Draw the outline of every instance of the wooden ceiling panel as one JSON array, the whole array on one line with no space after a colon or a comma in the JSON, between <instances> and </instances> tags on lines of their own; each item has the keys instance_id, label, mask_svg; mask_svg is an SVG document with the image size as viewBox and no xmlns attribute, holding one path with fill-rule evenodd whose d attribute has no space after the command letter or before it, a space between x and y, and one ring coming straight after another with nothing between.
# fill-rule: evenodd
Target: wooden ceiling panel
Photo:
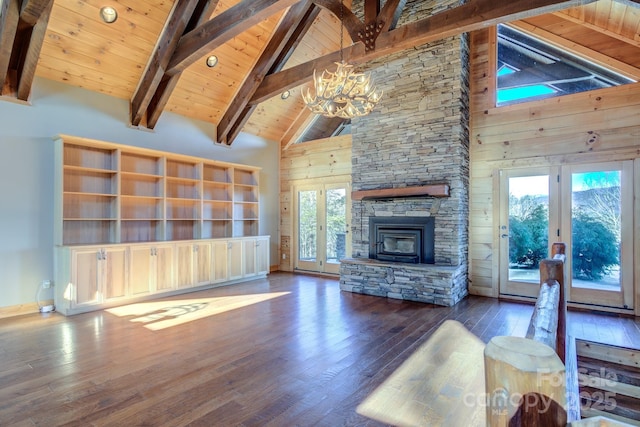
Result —
<instances>
[{"instance_id":1,"label":"wooden ceiling panel","mask_svg":"<svg viewBox=\"0 0 640 427\"><path fill-rule=\"evenodd\" d=\"M284 68L285 69L308 61L331 52L338 50L340 46L340 25L338 19L331 13L325 9L322 9L311 28L303 38L301 43L291 56ZM351 42L349 37L345 30L344 46L350 45Z\"/></svg>"},{"instance_id":2,"label":"wooden ceiling panel","mask_svg":"<svg viewBox=\"0 0 640 427\"><path fill-rule=\"evenodd\" d=\"M253 113L249 121L245 124L244 131L253 134L266 138L273 141L280 141L287 130L303 106L301 99L299 90L294 89L288 99L284 100L278 95L260 104Z\"/></svg>"},{"instance_id":3,"label":"wooden ceiling panel","mask_svg":"<svg viewBox=\"0 0 640 427\"><path fill-rule=\"evenodd\" d=\"M130 14L134 14L156 22L163 27L169 13L173 7L175 0L112 0L110 1L94 1L93 3L99 7L110 5L114 5L122 15L126 16ZM136 18L135 23L140 22L142 18Z\"/></svg>"},{"instance_id":4,"label":"wooden ceiling panel","mask_svg":"<svg viewBox=\"0 0 640 427\"><path fill-rule=\"evenodd\" d=\"M217 124L220 120L243 82L245 77L254 66L262 50L270 38L282 15L278 13L211 52L218 57L218 64L212 68L206 66L204 58L187 68L183 73L167 104L166 110L196 118L207 117L209 121ZM185 105L185 99L199 99L199 107L202 111L196 111L189 105ZM214 15L222 11L217 9Z\"/></svg>"},{"instance_id":5,"label":"wooden ceiling panel","mask_svg":"<svg viewBox=\"0 0 640 427\"><path fill-rule=\"evenodd\" d=\"M594 31L603 33L628 43L634 43L640 47L640 5L634 6L627 2L618 2L614 0L597 0L599 1L579 7L566 9L555 14L578 24L590 28Z\"/></svg>"},{"instance_id":6,"label":"wooden ceiling panel","mask_svg":"<svg viewBox=\"0 0 640 427\"><path fill-rule=\"evenodd\" d=\"M594 14L596 9L592 7L583 13L573 10L550 15L544 15L526 19L525 22L561 38L568 44L574 43L636 68L640 68L640 44L620 36L615 37L611 29L597 31L594 24L582 25L576 21L576 16L583 15L585 20L596 21ZM622 13L615 8L600 9L609 12L617 10L617 16L623 17L628 21L634 14ZM609 28L622 27L620 19L611 19L612 24ZM627 26L632 25L627 22Z\"/></svg>"},{"instance_id":7,"label":"wooden ceiling panel","mask_svg":"<svg viewBox=\"0 0 640 427\"><path fill-rule=\"evenodd\" d=\"M184 101L179 104L173 104L171 112L176 114L211 123L214 122L215 117L221 115L220 111L212 110L210 106L206 104L196 102L189 98L185 98Z\"/></svg>"},{"instance_id":8,"label":"wooden ceiling panel","mask_svg":"<svg viewBox=\"0 0 640 427\"><path fill-rule=\"evenodd\" d=\"M146 71L151 55L157 54L156 43L176 5L176 0L54 0L36 72L38 76L124 99L132 99ZM249 99L247 76L261 82L265 72L257 73L254 69L285 13L280 11L210 51L219 57L219 64L213 68L206 67L204 57L183 70L164 95L152 99L160 106L152 112L156 120L160 111L168 111L217 125L234 111L232 100L240 94ZM569 45L581 45L640 69L640 4L636 1L599 0L592 3L542 16L527 18L526 23L564 40ZM300 94L303 87L311 82L310 75L306 84L290 89L290 97L284 100L277 94L257 105L246 122L242 121L236 128L277 142L294 132L291 126L303 126L305 120L297 120L305 110ZM340 46L340 21L324 7L336 7L334 0L319 0L324 6L283 67L287 69L336 52ZM250 0L200 0L198 7L215 8L210 17L214 17L239 4L245 5L256 14L260 11L251 7L267 7L271 10L269 3ZM100 8L107 5L114 6L120 15L114 24L105 24L99 17ZM407 17L417 7L432 7L416 0L405 8L402 16ZM354 14L362 18L364 1L357 1ZM347 51L353 43L345 29L343 43ZM485 0L468 0L477 7L486 8ZM540 0L530 0L530 4L546 7L547 3ZM262 93L272 94L282 85ZM141 92L150 99L155 92ZM457 23L460 17L454 13L452 22ZM161 66L157 79L166 71ZM343 2L349 9L351 1L347 0ZM503 7L496 1L495 10ZM510 5L523 1L513 0Z\"/></svg>"},{"instance_id":9,"label":"wooden ceiling panel","mask_svg":"<svg viewBox=\"0 0 640 427\"><path fill-rule=\"evenodd\" d=\"M134 1L55 0L40 57L37 75L125 99L130 98L137 85L149 57L164 26L162 15L166 18L173 5L173 1L147 1L138 3ZM115 7L118 12L118 20L112 24L107 24L102 21L99 14L100 8L107 4Z\"/></svg>"},{"instance_id":10,"label":"wooden ceiling panel","mask_svg":"<svg viewBox=\"0 0 640 427\"><path fill-rule=\"evenodd\" d=\"M93 71L76 64L71 64L65 61L61 61L56 58L50 58L45 55L41 55L37 74L41 77L63 83L73 84L74 86L116 97L122 99L128 99L132 91L131 87L122 84L122 81L116 77L105 75L100 76Z\"/></svg>"},{"instance_id":11,"label":"wooden ceiling panel","mask_svg":"<svg viewBox=\"0 0 640 427\"><path fill-rule=\"evenodd\" d=\"M66 16L68 21L76 23L78 28L92 34L93 37L102 38L119 35L121 40L138 47L147 48L148 44L154 45L165 23L149 19L147 15L127 7L123 7L116 2L111 2L118 12L118 18L113 24L105 24L100 17L100 9L106 4L102 2L93 0L87 1L57 0L54 4L54 8L52 12L52 19L62 19ZM171 9L164 11L165 18Z\"/></svg>"}]
</instances>

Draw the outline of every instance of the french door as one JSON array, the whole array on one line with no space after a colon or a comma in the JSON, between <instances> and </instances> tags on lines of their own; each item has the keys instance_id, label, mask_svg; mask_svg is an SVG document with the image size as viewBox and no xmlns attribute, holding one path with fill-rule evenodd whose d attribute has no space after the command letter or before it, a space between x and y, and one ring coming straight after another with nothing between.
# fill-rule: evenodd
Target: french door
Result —
<instances>
[{"instance_id":1,"label":"french door","mask_svg":"<svg viewBox=\"0 0 640 427\"><path fill-rule=\"evenodd\" d=\"M295 205L296 211L295 238L296 245L294 265L294 269L314 272L339 274L340 259L351 255L351 241L349 233L350 215L350 185L346 183L333 183L299 186L295 187L296 201Z\"/></svg>"},{"instance_id":2,"label":"french door","mask_svg":"<svg viewBox=\"0 0 640 427\"><path fill-rule=\"evenodd\" d=\"M539 285L539 261L547 257L553 242L567 243L566 281L567 301L606 308L633 308L633 162L625 161L546 168L500 171L500 294L536 298Z\"/></svg>"},{"instance_id":3,"label":"french door","mask_svg":"<svg viewBox=\"0 0 640 427\"><path fill-rule=\"evenodd\" d=\"M552 243L559 241L558 200L559 187L557 177L559 173L557 169L548 167L523 170L505 170L500 173L500 266L500 294L507 295L537 298L539 287L539 261L547 257Z\"/></svg>"}]
</instances>

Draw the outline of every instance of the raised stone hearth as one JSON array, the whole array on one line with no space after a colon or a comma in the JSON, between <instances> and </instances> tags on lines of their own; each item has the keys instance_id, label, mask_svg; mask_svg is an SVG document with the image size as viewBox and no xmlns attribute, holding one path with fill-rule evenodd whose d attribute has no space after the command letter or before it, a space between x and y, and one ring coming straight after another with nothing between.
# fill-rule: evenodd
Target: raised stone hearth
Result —
<instances>
[{"instance_id":1,"label":"raised stone hearth","mask_svg":"<svg viewBox=\"0 0 640 427\"><path fill-rule=\"evenodd\" d=\"M370 295L429 303L446 306L453 306L467 295L467 286L466 267L462 266L457 267L436 265L396 263L365 259L346 259L341 261L341 273L340 286L342 290L352 292Z\"/></svg>"}]
</instances>

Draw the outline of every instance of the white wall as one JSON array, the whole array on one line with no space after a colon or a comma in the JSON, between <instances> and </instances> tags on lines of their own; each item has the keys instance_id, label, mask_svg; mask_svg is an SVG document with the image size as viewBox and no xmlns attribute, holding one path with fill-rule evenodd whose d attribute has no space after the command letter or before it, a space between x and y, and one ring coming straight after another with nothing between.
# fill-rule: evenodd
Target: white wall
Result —
<instances>
[{"instance_id":1,"label":"white wall","mask_svg":"<svg viewBox=\"0 0 640 427\"><path fill-rule=\"evenodd\" d=\"M262 167L261 178L261 218L260 235L271 235L271 266L278 263L277 254L279 183L279 144L242 133L230 148L214 145L211 136L215 134L215 127L211 124L186 118L170 113L163 113L154 131L137 130L128 126L129 105L127 101L42 79L36 79L29 105L0 100L0 308L35 302L37 289L43 279L53 279L53 179L54 175L53 136L65 134L183 154Z\"/></svg>"}]
</instances>

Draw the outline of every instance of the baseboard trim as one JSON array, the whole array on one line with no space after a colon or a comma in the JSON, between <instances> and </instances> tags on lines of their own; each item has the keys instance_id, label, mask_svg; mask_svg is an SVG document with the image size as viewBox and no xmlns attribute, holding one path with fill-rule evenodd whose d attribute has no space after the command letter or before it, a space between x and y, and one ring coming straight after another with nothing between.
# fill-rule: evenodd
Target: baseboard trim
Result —
<instances>
[{"instance_id":1,"label":"baseboard trim","mask_svg":"<svg viewBox=\"0 0 640 427\"><path fill-rule=\"evenodd\" d=\"M11 306L4 307L0 307L0 319L8 318L22 315L39 313L40 306L36 302ZM50 305L54 304L53 300L46 300L41 302L42 306Z\"/></svg>"}]
</instances>

